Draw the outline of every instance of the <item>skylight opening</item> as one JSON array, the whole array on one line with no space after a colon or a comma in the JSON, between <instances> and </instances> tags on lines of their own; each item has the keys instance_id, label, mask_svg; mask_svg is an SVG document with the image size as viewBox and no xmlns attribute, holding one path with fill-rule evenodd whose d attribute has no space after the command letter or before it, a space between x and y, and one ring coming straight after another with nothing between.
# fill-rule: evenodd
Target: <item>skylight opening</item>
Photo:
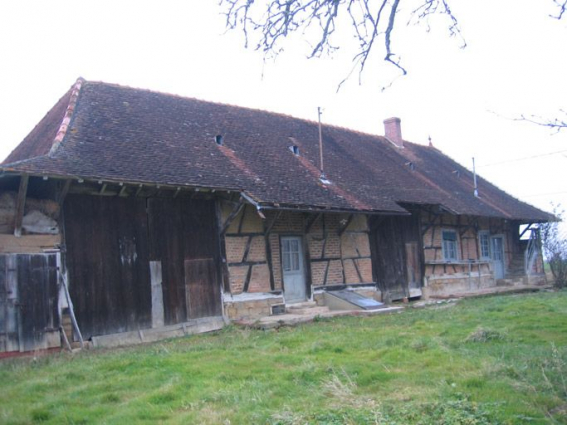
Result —
<instances>
[{"instance_id":1,"label":"skylight opening","mask_svg":"<svg viewBox=\"0 0 567 425\"><path fill-rule=\"evenodd\" d=\"M215 137L215 141L217 145L222 146L223 144L224 139L222 135L216 135Z\"/></svg>"},{"instance_id":2,"label":"skylight opening","mask_svg":"<svg viewBox=\"0 0 567 425\"><path fill-rule=\"evenodd\" d=\"M298 156L300 155L300 151L298 146L296 145L294 145L289 147L290 151L295 155Z\"/></svg>"}]
</instances>

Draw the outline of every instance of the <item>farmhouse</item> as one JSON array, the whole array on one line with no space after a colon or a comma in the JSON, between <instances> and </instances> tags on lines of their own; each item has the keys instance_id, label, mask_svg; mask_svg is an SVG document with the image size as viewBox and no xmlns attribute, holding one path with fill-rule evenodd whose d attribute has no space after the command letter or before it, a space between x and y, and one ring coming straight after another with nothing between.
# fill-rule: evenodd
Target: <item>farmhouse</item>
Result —
<instances>
[{"instance_id":1,"label":"farmhouse","mask_svg":"<svg viewBox=\"0 0 567 425\"><path fill-rule=\"evenodd\" d=\"M402 140L400 119L385 120L385 136L377 136L328 125L319 128L318 123L283 115L79 79L0 166L0 351L23 351L60 346L68 341L89 340L113 345L134 335L142 341L220 328L228 319L255 318L277 313L283 307L309 300L325 305L326 294L345 289L384 302L402 299L472 291L493 286L535 284L545 280L536 224L553 219L550 215L516 199L479 177L476 192L473 174L434 148Z\"/></svg>"}]
</instances>

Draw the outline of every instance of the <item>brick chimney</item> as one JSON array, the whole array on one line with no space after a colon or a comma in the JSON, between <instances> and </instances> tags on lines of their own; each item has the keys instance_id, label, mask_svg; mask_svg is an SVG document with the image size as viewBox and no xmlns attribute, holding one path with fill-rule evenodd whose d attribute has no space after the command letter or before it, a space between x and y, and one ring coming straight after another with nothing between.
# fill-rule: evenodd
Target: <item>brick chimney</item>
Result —
<instances>
[{"instance_id":1,"label":"brick chimney","mask_svg":"<svg viewBox=\"0 0 567 425\"><path fill-rule=\"evenodd\" d=\"M401 132L401 122L400 118L392 117L384 120L385 133L385 137L398 147L403 149L403 142Z\"/></svg>"}]
</instances>

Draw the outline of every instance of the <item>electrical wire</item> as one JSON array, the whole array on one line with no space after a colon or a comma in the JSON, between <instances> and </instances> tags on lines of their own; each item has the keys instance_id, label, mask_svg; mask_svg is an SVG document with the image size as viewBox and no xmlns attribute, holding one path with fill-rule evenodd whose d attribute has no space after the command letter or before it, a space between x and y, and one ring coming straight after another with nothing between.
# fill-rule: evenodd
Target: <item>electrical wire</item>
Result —
<instances>
[{"instance_id":1,"label":"electrical wire","mask_svg":"<svg viewBox=\"0 0 567 425\"><path fill-rule=\"evenodd\" d=\"M508 160L493 163L481 165L477 165L477 168L481 168L486 167L497 165L514 162L526 160L538 158L548 156L554 155L567 152L567 150L563 150L559 151L551 152L548 153L537 155L526 157Z\"/></svg>"}]
</instances>

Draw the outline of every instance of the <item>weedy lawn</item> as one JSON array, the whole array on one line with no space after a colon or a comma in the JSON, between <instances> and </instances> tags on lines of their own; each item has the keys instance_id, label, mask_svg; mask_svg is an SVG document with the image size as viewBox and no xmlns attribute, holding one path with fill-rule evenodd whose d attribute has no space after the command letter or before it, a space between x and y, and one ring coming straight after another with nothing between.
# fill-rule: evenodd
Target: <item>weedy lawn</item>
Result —
<instances>
[{"instance_id":1,"label":"weedy lawn","mask_svg":"<svg viewBox=\"0 0 567 425\"><path fill-rule=\"evenodd\" d=\"M338 318L276 331L245 330L231 327L216 333L115 350L94 350L73 355L66 353L33 359L15 359L0 361L0 424L48 423L53 424L135 424L139 423L204 424L424 424L567 423L567 291L559 292L471 299L438 308L414 309L388 316Z\"/></svg>"}]
</instances>

